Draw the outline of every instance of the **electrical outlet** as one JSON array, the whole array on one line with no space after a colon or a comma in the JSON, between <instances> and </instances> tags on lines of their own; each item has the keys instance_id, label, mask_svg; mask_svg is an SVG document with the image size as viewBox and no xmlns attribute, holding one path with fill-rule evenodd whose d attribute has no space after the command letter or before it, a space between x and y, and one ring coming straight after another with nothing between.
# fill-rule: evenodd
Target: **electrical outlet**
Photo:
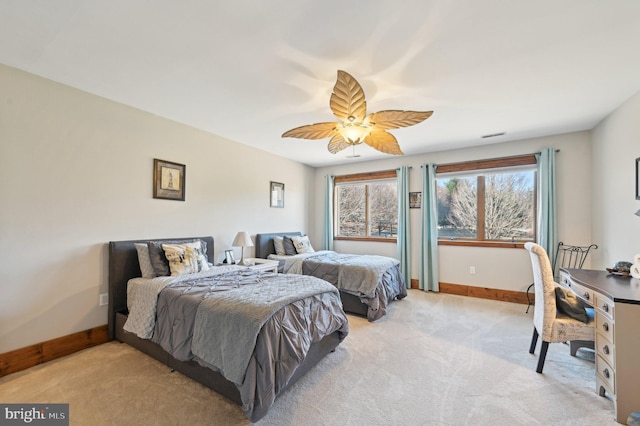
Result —
<instances>
[{"instance_id":1,"label":"electrical outlet","mask_svg":"<svg viewBox=\"0 0 640 426\"><path fill-rule=\"evenodd\" d=\"M99 306L104 306L108 305L108 293L101 293L99 297Z\"/></svg>"},{"instance_id":2,"label":"electrical outlet","mask_svg":"<svg viewBox=\"0 0 640 426\"><path fill-rule=\"evenodd\" d=\"M469 273L472 275L476 274L476 270L475 266L470 266Z\"/></svg>"}]
</instances>

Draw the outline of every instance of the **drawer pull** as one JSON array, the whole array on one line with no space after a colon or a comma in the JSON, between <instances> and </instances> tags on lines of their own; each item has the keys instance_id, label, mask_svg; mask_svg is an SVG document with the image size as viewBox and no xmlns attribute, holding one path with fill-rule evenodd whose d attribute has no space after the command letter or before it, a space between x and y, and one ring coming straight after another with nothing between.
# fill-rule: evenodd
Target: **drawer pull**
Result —
<instances>
[{"instance_id":1,"label":"drawer pull","mask_svg":"<svg viewBox=\"0 0 640 426\"><path fill-rule=\"evenodd\" d=\"M602 307L602 308L605 312L609 312L609 307L607 303L604 303Z\"/></svg>"},{"instance_id":2,"label":"drawer pull","mask_svg":"<svg viewBox=\"0 0 640 426\"><path fill-rule=\"evenodd\" d=\"M603 353L607 355L611 354L610 353L610 351L608 345L605 345L603 348Z\"/></svg>"},{"instance_id":3,"label":"drawer pull","mask_svg":"<svg viewBox=\"0 0 640 426\"><path fill-rule=\"evenodd\" d=\"M603 323L602 326L604 330L608 332L609 331L609 327L608 323Z\"/></svg>"},{"instance_id":4,"label":"drawer pull","mask_svg":"<svg viewBox=\"0 0 640 426\"><path fill-rule=\"evenodd\" d=\"M604 374L605 378L609 379L610 378L610 374L608 369L606 367L603 371L603 376Z\"/></svg>"},{"instance_id":5,"label":"drawer pull","mask_svg":"<svg viewBox=\"0 0 640 426\"><path fill-rule=\"evenodd\" d=\"M588 292L586 292L584 293L584 297L586 300L590 300L590 296Z\"/></svg>"}]
</instances>

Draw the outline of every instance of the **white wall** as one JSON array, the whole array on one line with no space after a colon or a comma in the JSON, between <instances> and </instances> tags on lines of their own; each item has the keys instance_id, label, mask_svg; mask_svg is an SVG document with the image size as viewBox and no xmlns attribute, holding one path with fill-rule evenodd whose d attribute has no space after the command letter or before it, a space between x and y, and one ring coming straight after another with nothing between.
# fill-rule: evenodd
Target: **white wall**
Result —
<instances>
[{"instance_id":1,"label":"white wall","mask_svg":"<svg viewBox=\"0 0 640 426\"><path fill-rule=\"evenodd\" d=\"M560 150L556 157L557 162L558 224L560 241L576 244L591 244L591 182L589 168L591 161L591 144L589 131L572 133L458 150L445 151L423 155L398 157L372 162L365 162L315 169L315 212L323 212L324 177L328 174L339 175L354 173L393 169L403 165L411 166L410 177L410 191L421 191L421 165L428 163L440 164L517 155L536 152L544 148L555 148ZM532 281L530 260L525 250L521 249L439 246L440 282L518 291L524 291ZM342 252L380 254L397 257L396 244L369 242L365 243L336 241L334 249ZM419 278L420 209L411 209L412 278ZM321 216L317 216L311 233L314 245L320 246L322 241L323 221ZM469 274L469 266L476 266L476 275Z\"/></svg>"},{"instance_id":2,"label":"white wall","mask_svg":"<svg viewBox=\"0 0 640 426\"><path fill-rule=\"evenodd\" d=\"M598 125L593 131L592 179L593 185L592 209L593 213L593 234L595 239L601 243L601 249L594 253L594 265L600 270L620 260L633 261L634 254L640 254L640 217L633 215L640 207L640 201L635 200L635 159L640 157L640 92L638 92Z\"/></svg>"},{"instance_id":3,"label":"white wall","mask_svg":"<svg viewBox=\"0 0 640 426\"><path fill-rule=\"evenodd\" d=\"M98 307L99 294L107 292L107 242L114 240L210 235L215 237L217 255L229 248L236 232L276 232L284 229L307 230L312 210L308 208L314 173L309 167L236 143L4 66L0 66L0 353L105 324L107 320L107 307ZM153 158L186 164L186 202L152 199ZM269 184L271 180L285 183L285 209L269 208ZM253 249L246 249L246 256L253 255Z\"/></svg>"}]
</instances>

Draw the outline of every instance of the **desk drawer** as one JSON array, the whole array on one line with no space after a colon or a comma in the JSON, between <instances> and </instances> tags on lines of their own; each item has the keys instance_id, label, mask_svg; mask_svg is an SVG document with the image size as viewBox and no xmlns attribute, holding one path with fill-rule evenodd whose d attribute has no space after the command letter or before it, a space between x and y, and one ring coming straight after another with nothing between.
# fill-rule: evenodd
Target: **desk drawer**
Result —
<instances>
[{"instance_id":1,"label":"desk drawer","mask_svg":"<svg viewBox=\"0 0 640 426\"><path fill-rule=\"evenodd\" d=\"M595 312L595 322L596 332L601 334L605 336L610 342L614 342L614 329L615 325L613 321L601 312L597 310Z\"/></svg>"},{"instance_id":2,"label":"desk drawer","mask_svg":"<svg viewBox=\"0 0 640 426\"><path fill-rule=\"evenodd\" d=\"M615 345L610 341L605 338L602 334L598 334L595 343L596 347L597 355L602 357L611 366L615 368Z\"/></svg>"},{"instance_id":3,"label":"desk drawer","mask_svg":"<svg viewBox=\"0 0 640 426\"><path fill-rule=\"evenodd\" d=\"M591 290L579 284L572 280L569 280L568 284L574 293L581 299L589 305L593 306L594 302L594 292Z\"/></svg>"},{"instance_id":4,"label":"desk drawer","mask_svg":"<svg viewBox=\"0 0 640 426\"><path fill-rule=\"evenodd\" d=\"M600 355L596 355L596 371L601 380L606 383L608 388L615 391L615 371Z\"/></svg>"},{"instance_id":5,"label":"desk drawer","mask_svg":"<svg viewBox=\"0 0 640 426\"><path fill-rule=\"evenodd\" d=\"M560 280L559 284L563 285L564 287L569 288L571 287L571 279L569 274L561 270L560 273Z\"/></svg>"},{"instance_id":6,"label":"desk drawer","mask_svg":"<svg viewBox=\"0 0 640 426\"><path fill-rule=\"evenodd\" d=\"M595 298L594 307L602 312L607 317L612 320L615 318L614 311L615 306L612 300L598 293L595 293Z\"/></svg>"}]
</instances>

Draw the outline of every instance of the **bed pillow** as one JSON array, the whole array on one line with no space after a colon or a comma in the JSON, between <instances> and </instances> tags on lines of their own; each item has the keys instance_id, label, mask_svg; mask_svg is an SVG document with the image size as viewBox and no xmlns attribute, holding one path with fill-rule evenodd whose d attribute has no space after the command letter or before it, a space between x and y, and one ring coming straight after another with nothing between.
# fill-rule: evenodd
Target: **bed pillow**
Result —
<instances>
[{"instance_id":1,"label":"bed pillow","mask_svg":"<svg viewBox=\"0 0 640 426\"><path fill-rule=\"evenodd\" d=\"M585 323L589 323L589 317L587 314L584 304L572 291L568 290L560 286L555 287L556 303L557 310L570 317Z\"/></svg>"},{"instance_id":2,"label":"bed pillow","mask_svg":"<svg viewBox=\"0 0 640 426\"><path fill-rule=\"evenodd\" d=\"M316 252L311 245L310 241L308 236L292 236L291 239L295 248L297 253L301 254L302 253L311 253Z\"/></svg>"},{"instance_id":3,"label":"bed pillow","mask_svg":"<svg viewBox=\"0 0 640 426\"><path fill-rule=\"evenodd\" d=\"M202 251L202 247L199 240L195 242L182 244L162 244L162 248L169 263L170 272L172 276L195 273L209 270L208 262Z\"/></svg>"},{"instance_id":4,"label":"bed pillow","mask_svg":"<svg viewBox=\"0 0 640 426\"><path fill-rule=\"evenodd\" d=\"M162 247L163 244L182 244L194 242L200 242L202 252L206 259L207 247L206 242L198 239L195 240L172 240L150 241L147 243L149 251L149 256L151 264L155 272L156 276L167 276L171 275L169 264Z\"/></svg>"},{"instance_id":5,"label":"bed pillow","mask_svg":"<svg viewBox=\"0 0 640 426\"><path fill-rule=\"evenodd\" d=\"M285 255L290 256L296 255L297 253L296 249L291 238L287 236L283 236L283 246L285 254Z\"/></svg>"},{"instance_id":6,"label":"bed pillow","mask_svg":"<svg viewBox=\"0 0 640 426\"><path fill-rule=\"evenodd\" d=\"M282 236L274 236L273 240L275 252L275 254L281 256L285 255L284 245Z\"/></svg>"},{"instance_id":7,"label":"bed pillow","mask_svg":"<svg viewBox=\"0 0 640 426\"><path fill-rule=\"evenodd\" d=\"M155 278L156 276L155 270L154 270L150 260L148 245L145 243L134 243L135 247L137 251L139 263L141 274L143 278Z\"/></svg>"}]
</instances>

